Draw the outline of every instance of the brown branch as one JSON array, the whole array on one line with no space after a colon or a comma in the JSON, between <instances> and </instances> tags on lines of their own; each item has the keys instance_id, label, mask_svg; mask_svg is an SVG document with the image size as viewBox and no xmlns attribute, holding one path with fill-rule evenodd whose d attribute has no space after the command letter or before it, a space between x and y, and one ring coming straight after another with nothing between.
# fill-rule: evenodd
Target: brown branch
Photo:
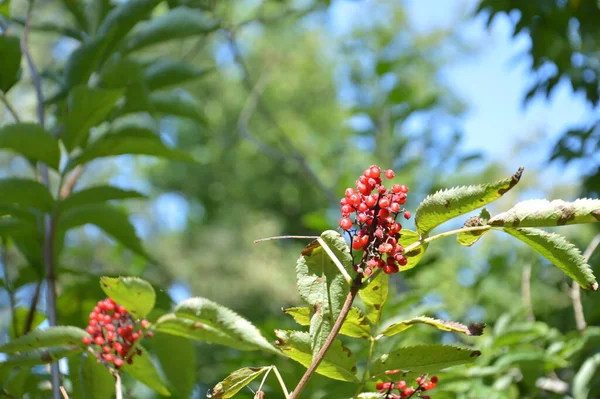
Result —
<instances>
[{"instance_id":1,"label":"brown branch","mask_svg":"<svg viewBox=\"0 0 600 399\"><path fill-rule=\"evenodd\" d=\"M581 290L579 284L573 280L570 294L572 302L577 329L581 331L585 330L587 326L585 319L582 302L581 301ZM584 252L583 255L586 263L589 262L589 259L600 243L600 232L592 240Z\"/></svg>"},{"instance_id":2,"label":"brown branch","mask_svg":"<svg viewBox=\"0 0 600 399\"><path fill-rule=\"evenodd\" d=\"M72 194L74 187L81 176L83 172L83 165L78 165L69 175L60 189L59 195L61 199L65 199Z\"/></svg>"},{"instance_id":3,"label":"brown branch","mask_svg":"<svg viewBox=\"0 0 600 399\"><path fill-rule=\"evenodd\" d=\"M285 239L312 239L314 240L319 238L319 236L307 236L289 235L286 235L282 236L277 236L264 238L255 240L254 243L257 243L267 241Z\"/></svg>"}]
</instances>

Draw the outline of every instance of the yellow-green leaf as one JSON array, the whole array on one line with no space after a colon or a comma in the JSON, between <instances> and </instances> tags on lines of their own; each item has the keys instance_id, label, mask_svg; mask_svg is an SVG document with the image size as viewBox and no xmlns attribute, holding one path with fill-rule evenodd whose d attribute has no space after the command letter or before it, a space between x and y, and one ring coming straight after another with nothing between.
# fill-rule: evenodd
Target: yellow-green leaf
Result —
<instances>
[{"instance_id":1,"label":"yellow-green leaf","mask_svg":"<svg viewBox=\"0 0 600 399\"><path fill-rule=\"evenodd\" d=\"M145 317L154 307L156 299L156 295L154 289L151 284L144 280L136 277L119 277L115 278L107 277L100 277L100 286L106 295L122 306L126 308L128 312L138 319Z\"/></svg>"},{"instance_id":2,"label":"yellow-green leaf","mask_svg":"<svg viewBox=\"0 0 600 399\"><path fill-rule=\"evenodd\" d=\"M517 227L546 227L598 222L600 219L600 200L596 199L578 199L573 202L568 202L561 200L556 200L550 201L542 199L524 201L517 204L512 208L506 212L500 213L489 220L490 226Z\"/></svg>"},{"instance_id":3,"label":"yellow-green leaf","mask_svg":"<svg viewBox=\"0 0 600 399\"><path fill-rule=\"evenodd\" d=\"M234 397L238 392L263 373L272 367L246 367L235 371L229 375L215 386L207 396L207 397L217 399L226 399Z\"/></svg>"},{"instance_id":4,"label":"yellow-green leaf","mask_svg":"<svg viewBox=\"0 0 600 399\"><path fill-rule=\"evenodd\" d=\"M443 331L457 332L471 336L471 335L475 336L482 335L485 324L476 323L472 323L467 326L457 322L445 321L424 316L420 316L412 319L398 322L391 325L384 329L378 337L379 339L383 336L392 336L402 332L417 324L424 324L429 325Z\"/></svg>"}]
</instances>

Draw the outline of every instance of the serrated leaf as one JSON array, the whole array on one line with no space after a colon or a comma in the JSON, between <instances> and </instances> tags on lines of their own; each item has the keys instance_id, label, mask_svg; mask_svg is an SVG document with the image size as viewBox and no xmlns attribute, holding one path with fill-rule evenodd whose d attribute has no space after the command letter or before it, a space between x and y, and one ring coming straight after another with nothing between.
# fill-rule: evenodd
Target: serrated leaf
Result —
<instances>
[{"instance_id":1,"label":"serrated leaf","mask_svg":"<svg viewBox=\"0 0 600 399\"><path fill-rule=\"evenodd\" d=\"M34 350L35 349L73 345L71 346L83 345L81 341L83 337L88 336L86 332L78 327L70 326L54 326L43 330L37 329L32 331L27 334L0 346L0 352L5 353L11 353Z\"/></svg>"},{"instance_id":2,"label":"serrated leaf","mask_svg":"<svg viewBox=\"0 0 600 399\"><path fill-rule=\"evenodd\" d=\"M196 353L194 343L189 339L157 332L152 339L152 351L156 356L169 383L169 388L172 393L178 397L183 398L189 398L194 388L196 381Z\"/></svg>"},{"instance_id":3,"label":"serrated leaf","mask_svg":"<svg viewBox=\"0 0 600 399\"><path fill-rule=\"evenodd\" d=\"M99 362L97 358L90 354L86 354L88 355L83 357L80 370L70 370L70 372L80 372L81 381L80 381L83 394L85 399L111 399L115 393L115 380L105 365Z\"/></svg>"},{"instance_id":4,"label":"serrated leaf","mask_svg":"<svg viewBox=\"0 0 600 399\"><path fill-rule=\"evenodd\" d=\"M224 380L218 383L210 392L206 397L217 399L225 399L234 397L238 392L259 376L271 368L272 367L246 367L235 371L227 376Z\"/></svg>"},{"instance_id":5,"label":"serrated leaf","mask_svg":"<svg viewBox=\"0 0 600 399\"><path fill-rule=\"evenodd\" d=\"M152 260L151 256L147 253L143 247L140 239L137 235L134 227L129 220L127 214L119 209L104 203L99 204L93 204L76 207L62 214L58 222L57 231L63 233L70 229L87 224L91 224L95 225L124 246L140 255Z\"/></svg>"},{"instance_id":6,"label":"serrated leaf","mask_svg":"<svg viewBox=\"0 0 600 399\"><path fill-rule=\"evenodd\" d=\"M19 337L22 337L29 312L29 308L21 307L17 307L14 311L13 321L9 330L9 335L12 341ZM32 330L39 326L42 322L46 320L46 316L39 312L35 310L33 317L31 325Z\"/></svg>"},{"instance_id":7,"label":"serrated leaf","mask_svg":"<svg viewBox=\"0 0 600 399\"><path fill-rule=\"evenodd\" d=\"M16 123L3 126L0 130L0 148L14 151L20 154L29 160L35 162L44 162L51 168L57 170L60 162L60 150L58 142L51 134L43 129L39 124L31 123Z\"/></svg>"},{"instance_id":8,"label":"serrated leaf","mask_svg":"<svg viewBox=\"0 0 600 399\"><path fill-rule=\"evenodd\" d=\"M381 332L380 336L392 336L402 332L417 324L426 324L443 331L455 332L476 336L482 335L485 324L473 323L468 326L460 323L436 319L424 316L420 316L411 319L395 323L389 326Z\"/></svg>"},{"instance_id":9,"label":"serrated leaf","mask_svg":"<svg viewBox=\"0 0 600 399\"><path fill-rule=\"evenodd\" d=\"M462 232L457 235L457 241L460 245L467 246L471 246L477 242L489 229L482 230L478 230ZM491 216L487 209L483 208L478 216L474 216L470 218L464 223L463 227L469 228L472 227L482 227L487 225L489 220Z\"/></svg>"},{"instance_id":10,"label":"serrated leaf","mask_svg":"<svg viewBox=\"0 0 600 399\"><path fill-rule=\"evenodd\" d=\"M107 89L91 88L86 85L80 85L70 90L67 102L68 104L68 113L66 117L64 128L61 135L62 140L66 148L70 151L76 147L86 143L91 128L102 123L116 104L118 99L123 95L123 90L115 89Z\"/></svg>"},{"instance_id":11,"label":"serrated leaf","mask_svg":"<svg viewBox=\"0 0 600 399\"><path fill-rule=\"evenodd\" d=\"M573 380L573 399L585 399L589 398L589 394L592 381L593 378L598 375L597 371L600 366L600 352L586 359L576 374Z\"/></svg>"},{"instance_id":12,"label":"serrated leaf","mask_svg":"<svg viewBox=\"0 0 600 399\"><path fill-rule=\"evenodd\" d=\"M355 307L352 307L349 312L340 331L340 334L357 338L370 339L370 324L365 319L365 317L359 309ZM293 317L296 322L302 326L306 326L310 325L310 309L305 307L294 307L283 310L285 313Z\"/></svg>"},{"instance_id":13,"label":"serrated leaf","mask_svg":"<svg viewBox=\"0 0 600 399\"><path fill-rule=\"evenodd\" d=\"M185 162L196 162L191 156L181 151L167 147L161 140L160 137L150 130L141 126L127 126L120 129L114 130L106 134L86 147L81 154L70 163L69 168L73 168L77 165L86 163L92 160L112 156L128 154L144 155L160 157Z\"/></svg>"},{"instance_id":14,"label":"serrated leaf","mask_svg":"<svg viewBox=\"0 0 600 399\"><path fill-rule=\"evenodd\" d=\"M148 351L139 345L137 347L142 350L141 355L136 355L132 364L124 364L123 370L136 379L155 391L164 396L171 396L169 391L165 385L162 377L159 373Z\"/></svg>"},{"instance_id":15,"label":"serrated leaf","mask_svg":"<svg viewBox=\"0 0 600 399\"><path fill-rule=\"evenodd\" d=\"M573 202L568 202L561 200L556 200L550 201L543 199L529 200L518 203L511 209L495 216L489 220L489 224L493 226L514 227L546 227L596 222L600 220L600 200L596 199L578 199Z\"/></svg>"},{"instance_id":16,"label":"serrated leaf","mask_svg":"<svg viewBox=\"0 0 600 399\"><path fill-rule=\"evenodd\" d=\"M202 106L192 94L182 89L176 89L170 92L155 92L150 95L150 106L153 112L160 115L170 115L190 119L205 124L206 120L204 116L201 112Z\"/></svg>"},{"instance_id":17,"label":"serrated leaf","mask_svg":"<svg viewBox=\"0 0 600 399\"><path fill-rule=\"evenodd\" d=\"M219 21L209 17L207 13L185 7L178 7L146 23L128 37L124 46L125 51L129 52L140 49L147 46L171 40L181 39L186 37L204 34L208 33L218 28Z\"/></svg>"},{"instance_id":18,"label":"serrated leaf","mask_svg":"<svg viewBox=\"0 0 600 399\"><path fill-rule=\"evenodd\" d=\"M180 85L185 82L202 77L212 69L196 67L190 64L179 61L166 59L167 60L160 60L147 67L145 71L145 80L150 90L162 89L169 86Z\"/></svg>"},{"instance_id":19,"label":"serrated leaf","mask_svg":"<svg viewBox=\"0 0 600 399\"><path fill-rule=\"evenodd\" d=\"M126 190L107 185L99 185L77 191L59 203L60 211L66 211L76 207L114 200L138 198L147 198L144 194L131 190Z\"/></svg>"},{"instance_id":20,"label":"serrated leaf","mask_svg":"<svg viewBox=\"0 0 600 399\"><path fill-rule=\"evenodd\" d=\"M489 184L458 187L439 191L429 196L423 200L417 209L415 219L417 230L421 235L426 235L435 227L451 219L481 207L499 198L518 183L523 172L523 168L519 168L517 172L509 178Z\"/></svg>"},{"instance_id":21,"label":"serrated leaf","mask_svg":"<svg viewBox=\"0 0 600 399\"><path fill-rule=\"evenodd\" d=\"M597 290L598 286L591 267L587 264L579 249L562 236L558 234L532 228L506 228L502 230L527 244L532 248L551 262L579 284L582 288L590 290Z\"/></svg>"},{"instance_id":22,"label":"serrated leaf","mask_svg":"<svg viewBox=\"0 0 600 399\"><path fill-rule=\"evenodd\" d=\"M381 317L381 313L388 296L389 286L389 275L384 273L380 273L366 288L359 290L359 295L368 310L366 316L375 326L379 323Z\"/></svg>"},{"instance_id":23,"label":"serrated leaf","mask_svg":"<svg viewBox=\"0 0 600 399\"><path fill-rule=\"evenodd\" d=\"M298 289L301 297L315 311L311 319L310 330L314 355L319 351L332 328L345 300L349 287L333 261L316 239L305 248L297 262L296 268ZM352 272L352 259L349 248L345 241L340 234L331 230L322 233L321 237L347 271Z\"/></svg>"},{"instance_id":24,"label":"serrated leaf","mask_svg":"<svg viewBox=\"0 0 600 399\"><path fill-rule=\"evenodd\" d=\"M100 277L100 286L106 295L122 306L126 308L135 318L139 319L143 318L153 310L156 299L156 294L151 284L141 278L133 277L119 277L115 278L107 277Z\"/></svg>"},{"instance_id":25,"label":"serrated leaf","mask_svg":"<svg viewBox=\"0 0 600 399\"><path fill-rule=\"evenodd\" d=\"M54 206L54 200L47 187L35 180L19 178L7 178L5 179L0 179L0 191L2 194L0 197L0 204L5 205L18 205L25 208L30 207L45 212L51 212Z\"/></svg>"},{"instance_id":26,"label":"serrated leaf","mask_svg":"<svg viewBox=\"0 0 600 399\"><path fill-rule=\"evenodd\" d=\"M398 369L402 371L404 376L418 376L457 365L465 364L473 362L481 355L480 351L452 346L434 344L430 345L421 345L409 347L404 347L383 355L375 361L370 371L371 378L384 378L386 370Z\"/></svg>"},{"instance_id":27,"label":"serrated leaf","mask_svg":"<svg viewBox=\"0 0 600 399\"><path fill-rule=\"evenodd\" d=\"M20 75L21 51L19 38L17 37L4 34L5 35L0 35L0 91L6 93L16 84L19 79Z\"/></svg>"},{"instance_id":28,"label":"serrated leaf","mask_svg":"<svg viewBox=\"0 0 600 399\"><path fill-rule=\"evenodd\" d=\"M407 264L403 266L400 266L400 272L404 271L409 270L413 268L419 263L425 252L429 244L423 244L412 250L407 252L403 252L403 254L407 260ZM401 232L401 236L397 243L401 244L405 248L414 243L420 240L420 235L416 232L410 230L406 230L402 229Z\"/></svg>"},{"instance_id":29,"label":"serrated leaf","mask_svg":"<svg viewBox=\"0 0 600 399\"><path fill-rule=\"evenodd\" d=\"M80 347L56 347L45 350L33 350L9 356L4 360L0 362L0 370L2 369L20 367L28 367L43 364L53 363L63 358L73 356L82 353L84 349Z\"/></svg>"},{"instance_id":30,"label":"serrated leaf","mask_svg":"<svg viewBox=\"0 0 600 399\"><path fill-rule=\"evenodd\" d=\"M350 350L342 345L341 341L336 339L322 361L316 372L327 377L337 380L353 382L359 381L356 377L356 359ZM282 350L285 355L294 360L307 367L311 364L313 358L311 346L311 339L308 333L297 331L288 331L276 330L275 333L278 339L276 345Z\"/></svg>"}]
</instances>

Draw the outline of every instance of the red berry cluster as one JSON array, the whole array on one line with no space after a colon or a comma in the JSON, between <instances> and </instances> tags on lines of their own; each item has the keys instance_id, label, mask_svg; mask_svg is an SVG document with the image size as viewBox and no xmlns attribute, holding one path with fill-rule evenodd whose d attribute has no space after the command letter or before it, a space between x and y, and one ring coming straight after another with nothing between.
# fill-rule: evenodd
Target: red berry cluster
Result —
<instances>
[{"instance_id":1,"label":"red berry cluster","mask_svg":"<svg viewBox=\"0 0 600 399\"><path fill-rule=\"evenodd\" d=\"M433 376L429 378L422 376L415 380L418 385L414 388L408 386L406 381L402 380L396 383L392 382L380 382L376 384L376 388L380 393L384 393L386 399L406 399L415 396L424 399L430 399L430 396L420 396L423 392L431 390L435 388L438 381L438 376ZM389 375L398 373L401 370L389 370L385 373ZM399 395L393 393L394 388L399 391Z\"/></svg>"},{"instance_id":2,"label":"red berry cluster","mask_svg":"<svg viewBox=\"0 0 600 399\"><path fill-rule=\"evenodd\" d=\"M83 338L82 341L85 345L95 345L97 356L105 361L107 365L113 364L116 368L120 368L125 362L132 364L134 354L141 355L141 350L139 349L132 353L129 353L137 340L144 336L143 330L149 326L149 322L144 319L139 323L142 329L136 329L136 323L133 317L127 311L124 307L119 305L109 298L98 302L89 316L89 324L85 330L91 335ZM145 332L146 337L152 337L152 331Z\"/></svg>"},{"instance_id":3,"label":"red berry cluster","mask_svg":"<svg viewBox=\"0 0 600 399\"><path fill-rule=\"evenodd\" d=\"M352 248L356 250L364 250L367 256L366 268L362 272L369 276L377 268L382 268L385 273L389 274L399 272L399 267L407 264L407 260L403 253L403 247L399 243L402 225L395 220L400 213L408 220L412 215L402 207L406 202L408 187L401 185L395 184L389 189L383 185L381 177L382 171L377 165L371 165L359 178L356 182L356 190L348 187L345 191L345 197L340 200L342 217L339 222L340 227L347 231L351 230L356 223L356 232L352 237ZM395 176L391 169L384 172L386 178L391 179ZM354 214L354 222L350 216Z\"/></svg>"}]
</instances>

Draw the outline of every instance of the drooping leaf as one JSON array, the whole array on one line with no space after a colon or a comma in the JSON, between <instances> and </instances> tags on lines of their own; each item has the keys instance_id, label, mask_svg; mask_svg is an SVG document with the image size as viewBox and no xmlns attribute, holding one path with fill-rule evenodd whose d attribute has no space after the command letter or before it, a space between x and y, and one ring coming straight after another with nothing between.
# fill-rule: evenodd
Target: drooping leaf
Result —
<instances>
[{"instance_id":1,"label":"drooping leaf","mask_svg":"<svg viewBox=\"0 0 600 399\"><path fill-rule=\"evenodd\" d=\"M400 266L400 271L405 271L411 269L417 265L420 261L424 254L429 244L424 244L419 246L412 250L403 252L403 254L406 258L408 262L405 266ZM401 236L398 242L405 248L414 243L420 240L420 235L416 232L409 230L404 230L404 228L401 232Z\"/></svg>"},{"instance_id":2,"label":"drooping leaf","mask_svg":"<svg viewBox=\"0 0 600 399\"><path fill-rule=\"evenodd\" d=\"M380 273L366 288L359 290L359 295L367 309L366 317L376 326L379 322L381 317L381 313L388 296L389 286L389 275L384 273Z\"/></svg>"},{"instance_id":3,"label":"drooping leaf","mask_svg":"<svg viewBox=\"0 0 600 399\"><path fill-rule=\"evenodd\" d=\"M7 35L0 35L0 91L6 93L16 84L20 77L20 71L21 55L20 42L18 37Z\"/></svg>"},{"instance_id":4,"label":"drooping leaf","mask_svg":"<svg viewBox=\"0 0 600 399\"><path fill-rule=\"evenodd\" d=\"M80 29L85 31L87 28L87 21L83 10L83 6L80 2L68 0L61 0L63 5L73 16L77 24Z\"/></svg>"},{"instance_id":5,"label":"drooping leaf","mask_svg":"<svg viewBox=\"0 0 600 399\"><path fill-rule=\"evenodd\" d=\"M591 223L596 222L600 220L600 200L596 199L578 199L573 202L568 202L561 200L556 200L550 201L543 199L536 200L527 200L519 203L509 210L495 216L489 220L489 224L493 226L514 227L544 227L559 226L572 224Z\"/></svg>"},{"instance_id":6,"label":"drooping leaf","mask_svg":"<svg viewBox=\"0 0 600 399\"><path fill-rule=\"evenodd\" d=\"M294 307L288 308L283 310L285 314L290 315L298 324L302 326L306 326L310 325L310 308L306 307Z\"/></svg>"},{"instance_id":7,"label":"drooping leaf","mask_svg":"<svg viewBox=\"0 0 600 399\"><path fill-rule=\"evenodd\" d=\"M551 262L579 284L582 288L597 291L598 285L591 268L586 262L579 249L559 234L547 232L539 229L529 228L506 228L504 231L524 242Z\"/></svg>"},{"instance_id":8,"label":"drooping leaf","mask_svg":"<svg viewBox=\"0 0 600 399\"><path fill-rule=\"evenodd\" d=\"M106 295L125 308L136 318L141 319L151 312L154 307L156 299L156 294L151 284L141 278L135 277L120 277L116 278L106 277L100 277L100 286Z\"/></svg>"},{"instance_id":9,"label":"drooping leaf","mask_svg":"<svg viewBox=\"0 0 600 399\"><path fill-rule=\"evenodd\" d=\"M45 350L33 350L10 356L0 362L0 370L9 368L22 367L27 367L55 362L62 358L73 356L82 353L84 349L80 347L56 347Z\"/></svg>"},{"instance_id":10,"label":"drooping leaf","mask_svg":"<svg viewBox=\"0 0 600 399\"><path fill-rule=\"evenodd\" d=\"M317 369L316 372L327 377L337 380L355 382L358 380L356 376L356 359L350 350L342 345L341 341L335 340ZM278 339L276 345L282 350L285 355L294 360L307 367L311 364L313 358L311 346L311 339L308 333L297 331L288 331L276 330L275 333Z\"/></svg>"},{"instance_id":11,"label":"drooping leaf","mask_svg":"<svg viewBox=\"0 0 600 399\"><path fill-rule=\"evenodd\" d=\"M301 256L298 260L296 268L298 290L303 300L314 309L314 314L311 319L310 330L314 355L319 351L332 328L345 300L349 287L334 262L316 239L304 249ZM322 233L321 237L347 271L352 272L352 260L348 246L339 233L330 230Z\"/></svg>"},{"instance_id":12,"label":"drooping leaf","mask_svg":"<svg viewBox=\"0 0 600 399\"><path fill-rule=\"evenodd\" d=\"M271 368L272 367L246 367L235 371L227 376L224 380L218 383L210 392L206 397L217 399L226 399L234 397L238 392L259 376Z\"/></svg>"},{"instance_id":13,"label":"drooping leaf","mask_svg":"<svg viewBox=\"0 0 600 399\"><path fill-rule=\"evenodd\" d=\"M155 391L164 396L170 396L170 393L165 384L162 377L159 373L148 351L142 347L138 345L138 348L142 350L141 354L136 356L132 364L124 364L123 370L136 379Z\"/></svg>"},{"instance_id":14,"label":"drooping leaf","mask_svg":"<svg viewBox=\"0 0 600 399\"><path fill-rule=\"evenodd\" d=\"M79 30L60 22L60 21L47 20L47 21L34 22L29 24L29 29L32 31L53 33L58 35L63 36L74 39L80 42L84 40L84 34ZM13 17L10 21L25 27L26 22L26 18Z\"/></svg>"},{"instance_id":15,"label":"drooping leaf","mask_svg":"<svg viewBox=\"0 0 600 399\"><path fill-rule=\"evenodd\" d=\"M487 204L499 198L518 183L523 172L523 168L519 168L517 172L509 178L489 184L458 187L439 191L429 196L423 200L417 209L415 219L417 230L421 235L426 235L435 227L453 218L474 210Z\"/></svg>"},{"instance_id":16,"label":"drooping leaf","mask_svg":"<svg viewBox=\"0 0 600 399\"><path fill-rule=\"evenodd\" d=\"M592 380L596 376L597 378L597 371L600 367L600 354L596 354L586 359L576 374L573 380L573 399L588 399Z\"/></svg>"},{"instance_id":17,"label":"drooping leaf","mask_svg":"<svg viewBox=\"0 0 600 399\"><path fill-rule=\"evenodd\" d=\"M252 323L231 310L210 300L200 297L194 297L181 302L175 307L174 312L177 318L183 318L211 327L219 332L221 339L226 338L228 342L236 342L240 349L245 350L252 350L261 349L273 353L279 353ZM218 343L231 346L223 341Z\"/></svg>"},{"instance_id":18,"label":"drooping leaf","mask_svg":"<svg viewBox=\"0 0 600 399\"><path fill-rule=\"evenodd\" d=\"M370 324L365 319L365 317L359 309L355 307L352 307L349 312L340 331L340 334L357 338L370 339ZM306 307L294 307L283 310L285 313L293 317L298 324L304 326L310 326L310 309Z\"/></svg>"},{"instance_id":19,"label":"drooping leaf","mask_svg":"<svg viewBox=\"0 0 600 399\"><path fill-rule=\"evenodd\" d=\"M145 79L150 90L162 89L169 86L180 85L185 82L204 76L210 69L197 67L180 61L166 59L164 60L160 60L147 67L145 71Z\"/></svg>"},{"instance_id":20,"label":"drooping leaf","mask_svg":"<svg viewBox=\"0 0 600 399\"><path fill-rule=\"evenodd\" d=\"M71 162L69 166L71 168L98 158L128 154L132 154L153 156L186 162L196 162L191 156L181 151L167 147L162 141L159 136L147 128L139 126L127 126L120 129L114 130L106 134L87 146L82 153Z\"/></svg>"},{"instance_id":21,"label":"drooping leaf","mask_svg":"<svg viewBox=\"0 0 600 399\"><path fill-rule=\"evenodd\" d=\"M190 119L204 124L206 121L204 116L201 112L202 106L196 98L190 93L181 89L176 89L170 92L155 92L150 95L150 105L154 113L161 115L170 115Z\"/></svg>"},{"instance_id":22,"label":"drooping leaf","mask_svg":"<svg viewBox=\"0 0 600 399\"><path fill-rule=\"evenodd\" d=\"M29 308L21 307L17 307L14 311L14 323L11 323L11 328L10 326L9 333L10 337L13 341L17 338L23 336L25 326L29 312ZM35 311L33 317L31 325L32 330L39 326L42 322L46 320L46 316L38 311Z\"/></svg>"},{"instance_id":23,"label":"drooping leaf","mask_svg":"<svg viewBox=\"0 0 600 399\"><path fill-rule=\"evenodd\" d=\"M411 377L447 368L452 366L470 363L474 361L481 355L480 351L452 346L434 344L430 345L421 345L409 347L404 347L383 355L375 361L370 371L371 378L384 378L386 370L398 369L402 371L402 375Z\"/></svg>"},{"instance_id":24,"label":"drooping leaf","mask_svg":"<svg viewBox=\"0 0 600 399\"><path fill-rule=\"evenodd\" d=\"M118 100L123 94L123 90L113 89L109 90L107 89L91 88L86 85L80 85L70 90L68 98L68 113L65 122L64 129L61 135L62 140L66 148L70 151L74 148L87 142L89 131L92 127L96 126L103 122Z\"/></svg>"},{"instance_id":25,"label":"drooping leaf","mask_svg":"<svg viewBox=\"0 0 600 399\"><path fill-rule=\"evenodd\" d=\"M81 386L85 399L111 399L115 393L115 379L110 373L105 365L101 363L96 357L88 353L87 356L82 356L81 369L79 370L70 370L70 372L80 372Z\"/></svg>"},{"instance_id":26,"label":"drooping leaf","mask_svg":"<svg viewBox=\"0 0 600 399\"><path fill-rule=\"evenodd\" d=\"M65 211L76 207L114 200L137 198L145 198L145 195L136 191L121 189L117 187L106 185L98 185L81 190L73 193L59 204L61 211Z\"/></svg>"},{"instance_id":27,"label":"drooping leaf","mask_svg":"<svg viewBox=\"0 0 600 399\"><path fill-rule=\"evenodd\" d=\"M178 397L185 398L189 398L193 390L196 383L196 354L193 342L186 338L160 333L156 333L152 339L152 351L156 356L159 362L169 384L169 388L172 393Z\"/></svg>"},{"instance_id":28,"label":"drooping leaf","mask_svg":"<svg viewBox=\"0 0 600 399\"><path fill-rule=\"evenodd\" d=\"M207 13L185 7L178 7L146 23L126 40L124 47L126 52L130 52L151 45L167 41L180 39L191 36L206 34L216 29L219 25L219 21L209 17Z\"/></svg>"},{"instance_id":29,"label":"drooping leaf","mask_svg":"<svg viewBox=\"0 0 600 399\"><path fill-rule=\"evenodd\" d=\"M96 68L100 60L106 44L103 42L101 37L97 36L84 42L81 46L71 53L65 65L64 80L64 84L60 91L47 101L49 104L55 102L65 97L72 88L78 85L87 85L89 79Z\"/></svg>"},{"instance_id":30,"label":"drooping leaf","mask_svg":"<svg viewBox=\"0 0 600 399\"><path fill-rule=\"evenodd\" d=\"M99 204L93 204L77 207L63 213L60 218L58 223L57 230L63 233L70 229L87 224L91 224L95 225L124 246L140 255L152 260L151 256L147 253L143 247L140 239L137 235L134 227L128 219L128 215L119 209L104 203Z\"/></svg>"},{"instance_id":31,"label":"drooping leaf","mask_svg":"<svg viewBox=\"0 0 600 399\"><path fill-rule=\"evenodd\" d=\"M39 237L40 235L36 225L28 221L21 220L17 218L9 217L0 218L0 236L5 237L19 237L19 238L28 236Z\"/></svg>"},{"instance_id":32,"label":"drooping leaf","mask_svg":"<svg viewBox=\"0 0 600 399\"><path fill-rule=\"evenodd\" d=\"M471 335L475 336L482 335L485 324L473 323L467 326L460 323L436 319L424 316L420 316L407 320L398 322L391 325L384 329L378 337L379 338L383 336L392 336L402 332L417 324L426 324L443 331L448 331L462 333L471 336Z\"/></svg>"},{"instance_id":33,"label":"drooping leaf","mask_svg":"<svg viewBox=\"0 0 600 399\"><path fill-rule=\"evenodd\" d=\"M125 94L125 102L110 114L110 118L115 118L129 113L142 112L152 112L149 99L150 91L144 77L143 64L137 60L126 57L117 57L109 59L100 72L99 82L99 86L104 88L119 89L123 89Z\"/></svg>"},{"instance_id":34,"label":"drooping leaf","mask_svg":"<svg viewBox=\"0 0 600 399\"><path fill-rule=\"evenodd\" d=\"M37 329L32 331L25 335L6 343L0 347L0 352L7 353L12 353L32 350L42 348L65 346L69 345L72 346L83 345L81 341L83 337L88 335L85 331L77 327L71 326L54 326L43 330Z\"/></svg>"},{"instance_id":35,"label":"drooping leaf","mask_svg":"<svg viewBox=\"0 0 600 399\"><path fill-rule=\"evenodd\" d=\"M51 134L43 129L39 124L29 123L17 123L3 126L0 130L0 148L14 151L22 155L32 162L44 162L51 168L58 170L60 159L60 150L58 142Z\"/></svg>"},{"instance_id":36,"label":"drooping leaf","mask_svg":"<svg viewBox=\"0 0 600 399\"><path fill-rule=\"evenodd\" d=\"M0 197L0 204L5 205L18 205L25 208L29 207L37 209L44 212L50 212L54 206L54 200L51 195L46 186L34 180L21 178L7 178L5 179L0 179L0 191L2 194Z\"/></svg>"},{"instance_id":37,"label":"drooping leaf","mask_svg":"<svg viewBox=\"0 0 600 399\"><path fill-rule=\"evenodd\" d=\"M482 230L478 230L462 232L457 235L457 242L464 246L471 246L477 242L489 229ZM479 216L474 216L470 218L464 223L463 227L482 227L487 225L489 220L491 216L485 207L480 213Z\"/></svg>"}]
</instances>

